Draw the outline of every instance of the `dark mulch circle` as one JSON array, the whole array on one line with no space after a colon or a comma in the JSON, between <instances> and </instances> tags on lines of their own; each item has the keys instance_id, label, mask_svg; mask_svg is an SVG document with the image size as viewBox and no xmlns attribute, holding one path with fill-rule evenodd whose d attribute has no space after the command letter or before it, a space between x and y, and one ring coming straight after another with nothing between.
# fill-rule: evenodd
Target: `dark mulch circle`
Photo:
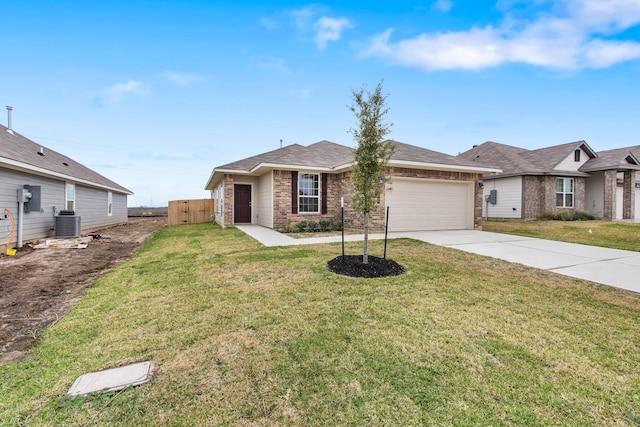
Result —
<instances>
[{"instance_id":1,"label":"dark mulch circle","mask_svg":"<svg viewBox=\"0 0 640 427\"><path fill-rule=\"evenodd\" d=\"M334 273L352 277L374 278L400 275L405 271L403 266L392 260L377 257L369 255L367 264L362 263L363 255L345 255L343 262L343 257L339 256L333 259L328 262L328 269Z\"/></svg>"}]
</instances>

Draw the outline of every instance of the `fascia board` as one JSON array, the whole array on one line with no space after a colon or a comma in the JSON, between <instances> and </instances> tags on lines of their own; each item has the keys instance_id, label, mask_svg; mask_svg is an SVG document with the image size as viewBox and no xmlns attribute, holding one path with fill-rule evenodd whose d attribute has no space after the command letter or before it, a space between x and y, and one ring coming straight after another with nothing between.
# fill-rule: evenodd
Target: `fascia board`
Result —
<instances>
[{"instance_id":1,"label":"fascia board","mask_svg":"<svg viewBox=\"0 0 640 427\"><path fill-rule=\"evenodd\" d=\"M249 173L254 174L259 171L263 169L270 169L293 170L321 171L331 172L335 169L325 167L315 166L293 165L287 164L265 163L261 163L249 171Z\"/></svg>"},{"instance_id":2,"label":"fascia board","mask_svg":"<svg viewBox=\"0 0 640 427\"><path fill-rule=\"evenodd\" d=\"M407 167L411 168L435 170L450 171L463 172L486 173L498 173L502 172L502 169L486 167L460 166L461 165L442 164L408 161L396 161L389 161L388 166L393 167Z\"/></svg>"},{"instance_id":3,"label":"fascia board","mask_svg":"<svg viewBox=\"0 0 640 427\"><path fill-rule=\"evenodd\" d=\"M84 184L88 186L104 189L122 194L133 195L134 193L128 190L126 191L106 185L82 179L35 166L5 158L0 157L0 164L4 164L10 169L33 174L45 177L57 178L66 181L70 181L76 183Z\"/></svg>"}]
</instances>

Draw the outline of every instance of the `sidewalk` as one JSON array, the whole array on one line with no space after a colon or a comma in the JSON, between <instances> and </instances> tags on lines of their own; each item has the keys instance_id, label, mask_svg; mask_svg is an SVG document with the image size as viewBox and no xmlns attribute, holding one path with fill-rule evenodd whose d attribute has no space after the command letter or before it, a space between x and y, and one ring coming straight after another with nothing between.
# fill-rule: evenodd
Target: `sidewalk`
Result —
<instances>
[{"instance_id":1,"label":"sidewalk","mask_svg":"<svg viewBox=\"0 0 640 427\"><path fill-rule=\"evenodd\" d=\"M472 230L453 230L451 231L433 231L389 233L389 238L410 238L438 245L521 264L573 277L640 293L640 253L636 252L583 245ZM237 228L266 246L285 246L330 243L341 242L341 236L322 237L295 239L273 230L258 225L242 225ZM345 235L345 241L362 241L363 235ZM373 240L385 238L383 234L370 234L369 238Z\"/></svg>"}]
</instances>

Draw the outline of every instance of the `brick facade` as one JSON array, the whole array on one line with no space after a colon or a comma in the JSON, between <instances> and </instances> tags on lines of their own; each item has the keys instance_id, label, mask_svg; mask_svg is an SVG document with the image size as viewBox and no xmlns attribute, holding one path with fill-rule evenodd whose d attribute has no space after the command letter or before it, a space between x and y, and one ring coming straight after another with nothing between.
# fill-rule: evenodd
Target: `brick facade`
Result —
<instances>
[{"instance_id":1,"label":"brick facade","mask_svg":"<svg viewBox=\"0 0 640 427\"><path fill-rule=\"evenodd\" d=\"M523 176L523 198L524 202L523 213L523 219L528 220L537 219L547 213L560 212L568 212L581 211L585 210L586 188L586 182L584 178L580 177L574 177L574 206L571 208L561 208L556 206L556 186L557 176Z\"/></svg>"},{"instance_id":2,"label":"brick facade","mask_svg":"<svg viewBox=\"0 0 640 427\"><path fill-rule=\"evenodd\" d=\"M274 229L282 230L291 225L304 220L317 221L328 221L339 222L341 218L341 209L340 202L342 197L344 201L345 229L363 229L363 214L355 211L351 208L351 195L353 191L353 185L350 171L338 174L327 174L328 181L327 192L327 214L321 214L291 213L291 171L275 170L274 175ZM391 176L391 186L394 177L404 177L428 179L467 181L481 182L481 174L471 173L395 168L391 168L389 172ZM384 231L385 217L385 198L386 194L383 190L376 211L369 215L369 229L374 232ZM474 227L478 229L482 227L482 191L479 185L474 185Z\"/></svg>"},{"instance_id":3,"label":"brick facade","mask_svg":"<svg viewBox=\"0 0 640 427\"><path fill-rule=\"evenodd\" d=\"M273 226L277 230L283 230L291 225L305 220L317 222L322 221L339 222L341 218L341 197L344 201L345 229L363 229L363 214L355 211L351 208L351 195L353 191L353 185L350 171L337 174L326 174L327 182L327 214L311 213L292 213L292 172L284 170L273 170ZM473 173L410 169L404 168L389 168L389 174L393 186L393 177L401 177L442 180L475 181L474 190L474 228L480 229L482 225L482 206L483 200L482 189L477 184L481 182L481 174ZM233 215L233 198L234 176L226 173L223 179L224 199L224 220L222 226L234 226ZM376 211L369 215L369 229L374 232L384 231L385 215L385 198L386 194L383 190Z\"/></svg>"},{"instance_id":4,"label":"brick facade","mask_svg":"<svg viewBox=\"0 0 640 427\"><path fill-rule=\"evenodd\" d=\"M224 227L233 226L234 224L233 214L234 192L234 182L233 175L229 174L225 174L223 180L224 202L224 218L222 226Z\"/></svg>"},{"instance_id":5,"label":"brick facade","mask_svg":"<svg viewBox=\"0 0 640 427\"><path fill-rule=\"evenodd\" d=\"M616 214L617 190L617 170L608 170L604 172L604 203L603 220L615 220Z\"/></svg>"},{"instance_id":6,"label":"brick facade","mask_svg":"<svg viewBox=\"0 0 640 427\"><path fill-rule=\"evenodd\" d=\"M625 171L623 175L624 176L623 183L623 219L635 219L635 193L636 171Z\"/></svg>"}]
</instances>

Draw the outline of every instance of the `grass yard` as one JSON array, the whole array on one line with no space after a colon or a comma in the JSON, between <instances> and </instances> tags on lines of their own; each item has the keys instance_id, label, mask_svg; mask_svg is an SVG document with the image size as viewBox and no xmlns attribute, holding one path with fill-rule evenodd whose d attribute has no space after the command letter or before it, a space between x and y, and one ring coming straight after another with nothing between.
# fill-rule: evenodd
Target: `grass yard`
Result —
<instances>
[{"instance_id":1,"label":"grass yard","mask_svg":"<svg viewBox=\"0 0 640 427\"><path fill-rule=\"evenodd\" d=\"M104 275L69 314L44 334L30 361L0 366L0 425L221 425L259 426L390 425L638 425L640 421L640 295L517 265L405 239L389 242L388 255L406 267L406 274L384 279L356 279L330 274L325 263L340 253L340 244L308 247L264 248L235 229L205 224L165 228L129 261ZM150 383L115 394L72 399L63 397L77 376L83 373L150 359L157 361L162 372ZM370 242L372 256L382 253L382 241ZM347 244L348 253L359 254L361 243Z\"/></svg>"},{"instance_id":2,"label":"grass yard","mask_svg":"<svg viewBox=\"0 0 640 427\"><path fill-rule=\"evenodd\" d=\"M497 232L539 238L611 248L635 251L640 251L640 224L602 221L483 221L483 231Z\"/></svg>"}]
</instances>

